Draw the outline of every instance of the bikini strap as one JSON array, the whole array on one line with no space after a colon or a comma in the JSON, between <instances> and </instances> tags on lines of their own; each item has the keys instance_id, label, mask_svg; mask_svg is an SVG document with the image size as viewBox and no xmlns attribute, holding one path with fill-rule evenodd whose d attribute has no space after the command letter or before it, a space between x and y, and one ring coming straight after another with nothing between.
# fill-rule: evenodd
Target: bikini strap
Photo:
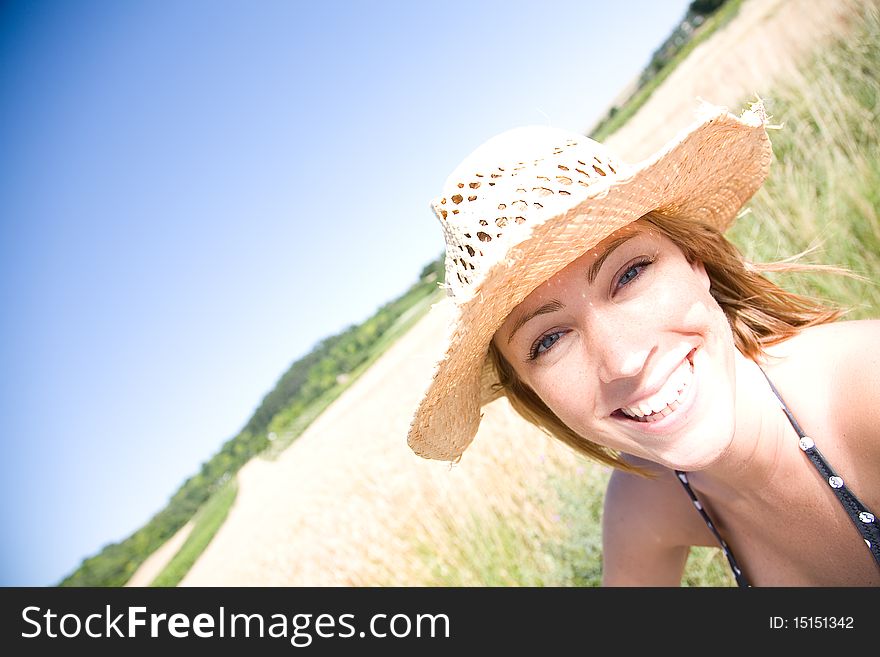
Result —
<instances>
[{"instance_id":1,"label":"bikini strap","mask_svg":"<svg viewBox=\"0 0 880 657\"><path fill-rule=\"evenodd\" d=\"M722 551L726 558L733 572L736 582L739 587L749 587L750 585L738 564L732 551L721 536L701 504L695 493L690 486L688 480L687 475L684 471L674 470L678 479L687 492L697 510L710 530L718 541Z\"/></svg>"},{"instance_id":2,"label":"bikini strap","mask_svg":"<svg viewBox=\"0 0 880 657\"><path fill-rule=\"evenodd\" d=\"M759 367L779 403L781 408L799 437L799 447L820 474L825 482L832 490L862 537L865 543L880 568L880 526L877 519L847 486L843 478L838 475L818 449L813 441L802 429L795 419L778 391L763 369Z\"/></svg>"}]
</instances>

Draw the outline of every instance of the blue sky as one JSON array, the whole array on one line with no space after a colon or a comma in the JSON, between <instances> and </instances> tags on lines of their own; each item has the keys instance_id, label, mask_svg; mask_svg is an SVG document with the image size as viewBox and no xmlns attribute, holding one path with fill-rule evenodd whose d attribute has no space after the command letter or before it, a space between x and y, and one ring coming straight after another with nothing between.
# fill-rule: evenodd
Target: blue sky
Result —
<instances>
[{"instance_id":1,"label":"blue sky","mask_svg":"<svg viewBox=\"0 0 880 657\"><path fill-rule=\"evenodd\" d=\"M637 75L686 11L689 0L321 1L12 1L0 6L0 466L0 585L53 585L106 544L124 539L164 506L182 482L239 430L288 366L321 339L360 321L413 284L422 267L442 253L442 234L427 205L459 160L488 137L514 126L539 123L582 132L590 128L621 89Z\"/></svg>"}]
</instances>

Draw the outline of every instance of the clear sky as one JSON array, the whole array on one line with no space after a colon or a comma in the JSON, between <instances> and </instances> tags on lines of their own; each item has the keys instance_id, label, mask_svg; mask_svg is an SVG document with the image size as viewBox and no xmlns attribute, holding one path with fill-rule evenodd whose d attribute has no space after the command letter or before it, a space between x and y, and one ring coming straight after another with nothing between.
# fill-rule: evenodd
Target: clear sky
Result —
<instances>
[{"instance_id":1,"label":"clear sky","mask_svg":"<svg viewBox=\"0 0 880 657\"><path fill-rule=\"evenodd\" d=\"M580 0L94 1L12 0L0 5L0 524L0 585L53 585L108 543L124 539L162 508L178 487L239 430L288 366L323 338L363 320L414 283L422 267L442 253L442 234L427 205L459 160L488 137L519 124L546 124L581 132L589 129L685 14L689 0Z\"/></svg>"}]
</instances>

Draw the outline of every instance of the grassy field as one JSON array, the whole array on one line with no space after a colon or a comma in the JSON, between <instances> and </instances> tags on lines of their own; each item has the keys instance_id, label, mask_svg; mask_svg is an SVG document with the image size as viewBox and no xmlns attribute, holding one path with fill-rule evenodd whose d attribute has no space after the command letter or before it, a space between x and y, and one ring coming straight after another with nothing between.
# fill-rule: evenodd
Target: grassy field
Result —
<instances>
[{"instance_id":1,"label":"grassy field","mask_svg":"<svg viewBox=\"0 0 880 657\"><path fill-rule=\"evenodd\" d=\"M822 53L800 76L765 100L773 121L782 127L771 132L775 158L769 179L750 204L749 210L730 231L730 238L754 261L771 261L810 250L802 261L843 266L863 279L823 274L811 274L779 281L792 289L825 298L852 309L848 318L877 317L880 311L880 217L880 168L878 124L880 117L880 22L877 3L869 3L856 35Z\"/></svg>"},{"instance_id":2,"label":"grassy field","mask_svg":"<svg viewBox=\"0 0 880 657\"><path fill-rule=\"evenodd\" d=\"M821 273L785 277L781 284L852 309L848 317L880 317L880 165L878 136L880 88L880 24L875 3L871 5L851 36L820 54L799 78L788 80L765 100L775 123L783 125L771 133L776 159L769 179L728 235L753 262L774 261L809 250L800 261L844 266L858 277ZM383 584L404 580L413 585L465 586L470 585L595 586L601 582L601 504L609 470L576 457L563 458L558 454L542 464L544 479L524 491L511 486L496 496L499 501L480 514L451 515L441 525L413 532L411 540L416 559L402 564L398 559ZM682 582L683 586L730 586L735 585L719 549L701 548L692 550ZM499 482L520 481L521 472L501 472Z\"/></svg>"}]
</instances>

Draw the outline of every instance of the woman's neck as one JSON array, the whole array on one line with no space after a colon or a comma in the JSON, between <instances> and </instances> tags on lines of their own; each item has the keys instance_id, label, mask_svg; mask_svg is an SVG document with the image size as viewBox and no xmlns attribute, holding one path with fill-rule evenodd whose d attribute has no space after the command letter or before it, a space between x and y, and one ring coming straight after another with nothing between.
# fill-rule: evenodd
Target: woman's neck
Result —
<instances>
[{"instance_id":1,"label":"woman's neck","mask_svg":"<svg viewBox=\"0 0 880 657\"><path fill-rule=\"evenodd\" d=\"M713 464L691 476L696 486L711 494L712 489L725 490L725 494L745 498L772 495L773 484L784 479L784 472L794 463L801 463L796 434L781 409L778 401L758 364L737 351L735 358L736 398L735 429L733 438L727 448Z\"/></svg>"}]
</instances>

